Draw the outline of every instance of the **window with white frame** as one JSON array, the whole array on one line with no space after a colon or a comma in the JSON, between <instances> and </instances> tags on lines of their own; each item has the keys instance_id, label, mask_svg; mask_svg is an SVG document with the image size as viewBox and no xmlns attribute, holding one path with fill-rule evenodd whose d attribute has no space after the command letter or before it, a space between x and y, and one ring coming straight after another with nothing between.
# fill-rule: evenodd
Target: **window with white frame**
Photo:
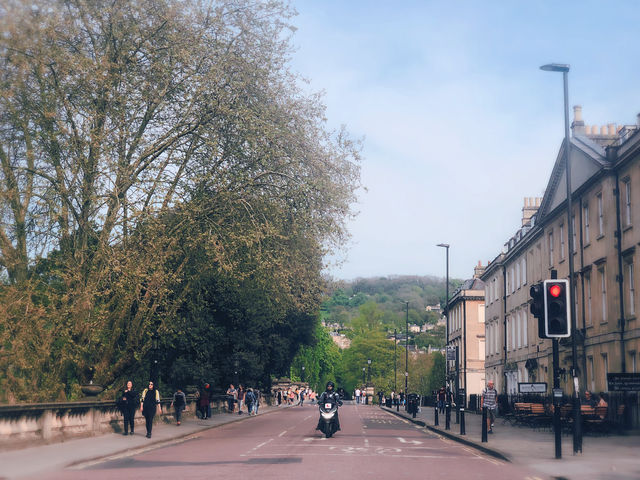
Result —
<instances>
[{"instance_id":1,"label":"window with white frame","mask_svg":"<svg viewBox=\"0 0 640 480\"><path fill-rule=\"evenodd\" d=\"M604 231L603 210L603 200L602 193L599 193L597 196L598 221L598 235L600 236L604 235Z\"/></svg>"},{"instance_id":2,"label":"window with white frame","mask_svg":"<svg viewBox=\"0 0 640 480\"><path fill-rule=\"evenodd\" d=\"M514 350L516 349L516 318L513 316L510 317L511 331L511 349Z\"/></svg>"},{"instance_id":3,"label":"window with white frame","mask_svg":"<svg viewBox=\"0 0 640 480\"><path fill-rule=\"evenodd\" d=\"M591 276L591 272L586 272L585 275L585 298L586 302L585 309L586 316L585 321L586 325L593 325L592 314L592 297Z\"/></svg>"},{"instance_id":4,"label":"window with white frame","mask_svg":"<svg viewBox=\"0 0 640 480\"><path fill-rule=\"evenodd\" d=\"M565 251L564 230L564 226L565 225L561 224L559 233L560 239L560 260L564 260L565 256Z\"/></svg>"},{"instance_id":5,"label":"window with white frame","mask_svg":"<svg viewBox=\"0 0 640 480\"><path fill-rule=\"evenodd\" d=\"M635 297L634 274L634 264L632 258L627 261L626 267L627 273L627 279L628 303L628 314L633 316L635 313Z\"/></svg>"},{"instance_id":6,"label":"window with white frame","mask_svg":"<svg viewBox=\"0 0 640 480\"><path fill-rule=\"evenodd\" d=\"M623 193L624 195L624 226L631 226L631 184L630 179L626 178L628 179L623 180L624 189Z\"/></svg>"},{"instance_id":7,"label":"window with white frame","mask_svg":"<svg viewBox=\"0 0 640 480\"><path fill-rule=\"evenodd\" d=\"M521 279L520 272L520 264L518 261L515 266L515 286L519 289L521 286L521 282L520 284Z\"/></svg>"},{"instance_id":8,"label":"window with white frame","mask_svg":"<svg viewBox=\"0 0 640 480\"><path fill-rule=\"evenodd\" d=\"M577 237L576 222L575 215L571 216L572 236L570 244L570 249L573 254L577 251Z\"/></svg>"},{"instance_id":9,"label":"window with white frame","mask_svg":"<svg viewBox=\"0 0 640 480\"><path fill-rule=\"evenodd\" d=\"M630 354L630 358L631 362L630 363L631 373L637 373L637 356L635 351L631 351Z\"/></svg>"},{"instance_id":10,"label":"window with white frame","mask_svg":"<svg viewBox=\"0 0 640 480\"><path fill-rule=\"evenodd\" d=\"M554 254L553 256L554 246L553 235L553 231L550 231L548 235L548 242L549 262L549 266L553 266L553 260Z\"/></svg>"},{"instance_id":11,"label":"window with white frame","mask_svg":"<svg viewBox=\"0 0 640 480\"><path fill-rule=\"evenodd\" d=\"M481 323L485 323L485 304L479 304L477 308L478 308L478 322Z\"/></svg>"},{"instance_id":12,"label":"window with white frame","mask_svg":"<svg viewBox=\"0 0 640 480\"><path fill-rule=\"evenodd\" d=\"M486 356L485 347L485 341L484 339L480 339L478 343L479 355L479 359L484 360Z\"/></svg>"},{"instance_id":13,"label":"window with white frame","mask_svg":"<svg viewBox=\"0 0 640 480\"><path fill-rule=\"evenodd\" d=\"M584 244L588 244L590 241L589 208L589 207L588 203L584 203L583 206L583 214L584 236Z\"/></svg>"},{"instance_id":14,"label":"window with white frame","mask_svg":"<svg viewBox=\"0 0 640 480\"><path fill-rule=\"evenodd\" d=\"M526 311L523 311L523 346L527 347L528 343L528 316Z\"/></svg>"},{"instance_id":15,"label":"window with white frame","mask_svg":"<svg viewBox=\"0 0 640 480\"><path fill-rule=\"evenodd\" d=\"M602 309L601 310L602 317L601 318L601 322L607 322L607 289L605 271L605 267L603 266L598 268L598 272L600 284L601 296L601 305Z\"/></svg>"},{"instance_id":16,"label":"window with white frame","mask_svg":"<svg viewBox=\"0 0 640 480\"><path fill-rule=\"evenodd\" d=\"M519 310L516 314L515 318L516 322L516 341L517 343L516 348L521 348L522 346L522 342L521 340L522 336L521 329L522 331L521 320L521 313Z\"/></svg>"},{"instance_id":17,"label":"window with white frame","mask_svg":"<svg viewBox=\"0 0 640 480\"><path fill-rule=\"evenodd\" d=\"M587 360L588 360L588 367L589 375L590 389L591 391L595 391L595 373L593 357L589 356Z\"/></svg>"},{"instance_id":18,"label":"window with white frame","mask_svg":"<svg viewBox=\"0 0 640 480\"><path fill-rule=\"evenodd\" d=\"M527 276L526 269L527 265L526 261L526 257L521 258L521 275L522 285L526 285L527 283Z\"/></svg>"}]
</instances>

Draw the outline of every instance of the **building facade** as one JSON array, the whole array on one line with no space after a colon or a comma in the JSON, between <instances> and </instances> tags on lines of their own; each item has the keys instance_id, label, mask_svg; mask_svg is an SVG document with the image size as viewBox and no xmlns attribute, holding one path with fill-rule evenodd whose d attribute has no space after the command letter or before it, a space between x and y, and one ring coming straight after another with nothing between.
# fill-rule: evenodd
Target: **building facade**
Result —
<instances>
[{"instance_id":1,"label":"building facade","mask_svg":"<svg viewBox=\"0 0 640 480\"><path fill-rule=\"evenodd\" d=\"M562 144L543 198L525 200L522 226L505 245L503 250L487 267L481 278L485 284L486 310L486 375L502 393L517 393L519 382L546 382L550 390L552 383L551 342L538 337L538 322L529 311L530 285L551 277L554 270L560 278L569 278L569 256L573 255L574 277L573 307L575 314L576 329L571 338L560 342L561 385L567 395L573 393L571 367L576 367L581 391L607 392L607 373L635 373L639 372L640 330L637 319L640 300L638 294L637 249L640 243L640 123L619 127L612 125L600 128L584 126L580 107L575 107L570 146L572 197L572 213L568 216L565 171L563 158L566 145ZM568 221L573 227L573 239L568 236ZM576 342L576 359L572 353L572 341Z\"/></svg>"},{"instance_id":2,"label":"building facade","mask_svg":"<svg viewBox=\"0 0 640 480\"><path fill-rule=\"evenodd\" d=\"M448 304L449 320L449 330L448 347L457 349L457 359L449 362L449 382L460 391L464 390L467 400L471 394L477 395L481 393L485 382L485 285L479 277L483 269L479 264L473 278L464 282L462 286L455 291Z\"/></svg>"}]
</instances>

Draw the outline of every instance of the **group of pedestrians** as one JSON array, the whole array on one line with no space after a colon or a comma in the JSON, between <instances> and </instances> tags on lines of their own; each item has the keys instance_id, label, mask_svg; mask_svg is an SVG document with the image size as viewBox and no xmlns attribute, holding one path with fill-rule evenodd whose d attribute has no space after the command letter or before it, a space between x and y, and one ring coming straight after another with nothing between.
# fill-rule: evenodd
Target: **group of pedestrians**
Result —
<instances>
[{"instance_id":1,"label":"group of pedestrians","mask_svg":"<svg viewBox=\"0 0 640 480\"><path fill-rule=\"evenodd\" d=\"M134 422L136 411L140 410L145 419L146 437L151 438L154 419L156 414L161 414L161 399L159 391L151 380L147 387L139 394L133 387L133 383L130 379L117 398L116 404L124 418L124 428L123 435L134 435L135 422ZM239 415L243 413L242 408L246 406L248 414L252 416L258 415L258 411L262 396L258 389L249 388L245 390L241 384L237 389L231 384L227 391L228 407L228 413L234 413L238 404L237 410ZM201 419L207 419L211 417L211 411L212 389L210 383L206 383L195 394L196 415ZM186 408L187 402L186 394L179 387L173 395L170 405L173 410L177 426L181 425L183 412Z\"/></svg>"},{"instance_id":2,"label":"group of pedestrians","mask_svg":"<svg viewBox=\"0 0 640 480\"><path fill-rule=\"evenodd\" d=\"M298 388L279 389L275 392L274 392L278 406L285 405L292 405L303 406L306 399L311 403L315 403L317 398L317 393L308 387L304 388L300 387Z\"/></svg>"},{"instance_id":3,"label":"group of pedestrians","mask_svg":"<svg viewBox=\"0 0 640 480\"><path fill-rule=\"evenodd\" d=\"M117 405L124 417L124 430L123 435L134 435L134 424L135 412L139 406L141 412L145 419L146 429L146 437L151 439L153 421L156 414L161 412L159 391L155 387L154 383L150 381L147 388L145 388L139 397L137 393L133 388L133 383L129 380L118 399Z\"/></svg>"},{"instance_id":4,"label":"group of pedestrians","mask_svg":"<svg viewBox=\"0 0 640 480\"><path fill-rule=\"evenodd\" d=\"M237 411L238 415L242 414L243 405L247 409L247 413L251 416L257 416L262 396L261 392L257 389L249 388L245 389L240 383L237 388L231 383L226 392L227 398L227 408L229 413L235 413L236 405L238 406Z\"/></svg>"}]
</instances>

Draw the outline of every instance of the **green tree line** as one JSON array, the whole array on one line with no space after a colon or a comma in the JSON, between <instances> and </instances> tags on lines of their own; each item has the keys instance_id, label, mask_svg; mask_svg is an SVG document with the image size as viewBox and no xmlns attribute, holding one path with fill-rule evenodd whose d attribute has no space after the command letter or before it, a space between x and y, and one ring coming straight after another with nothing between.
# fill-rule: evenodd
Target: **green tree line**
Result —
<instances>
[{"instance_id":1,"label":"green tree line","mask_svg":"<svg viewBox=\"0 0 640 480\"><path fill-rule=\"evenodd\" d=\"M343 130L333 131L326 127L321 96L303 93L289 65L293 11L282 2L168 0L93 2L74 0L37 0L33 2L9 1L0 6L0 262L0 401L47 401L79 398L81 384L91 381L113 391L128 378L160 377L161 385L181 385L210 381L219 389L238 372L247 383L266 385L271 377L288 373L300 346L317 342L318 312L325 285L321 273L324 255L345 243L346 226L360 181L360 145Z\"/></svg>"}]
</instances>

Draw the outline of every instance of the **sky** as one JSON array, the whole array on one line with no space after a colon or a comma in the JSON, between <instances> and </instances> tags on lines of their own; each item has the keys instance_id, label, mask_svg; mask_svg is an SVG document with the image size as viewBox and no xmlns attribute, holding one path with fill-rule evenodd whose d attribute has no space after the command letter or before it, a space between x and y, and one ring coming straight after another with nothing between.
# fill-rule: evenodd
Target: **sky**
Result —
<instances>
[{"instance_id":1,"label":"sky","mask_svg":"<svg viewBox=\"0 0 640 480\"><path fill-rule=\"evenodd\" d=\"M475 0L463 1L292 0L292 6L299 12L292 22L297 29L291 40L295 49L290 67L308 80L307 90L324 92L328 129L345 125L353 137L363 139L362 183L367 189L359 191L358 216L347 225L352 237L344 252L332 258L327 273L337 279L394 275L445 275L445 249L435 246L440 243L450 244L450 277L471 278L475 265L493 260L521 225L523 198L543 195L564 134L562 73L543 72L538 67L548 63L570 64L569 89L570 121L573 105L581 105L586 125L635 124L640 108L640 57L636 47L640 22L640 0L574 1Z\"/></svg>"}]
</instances>

